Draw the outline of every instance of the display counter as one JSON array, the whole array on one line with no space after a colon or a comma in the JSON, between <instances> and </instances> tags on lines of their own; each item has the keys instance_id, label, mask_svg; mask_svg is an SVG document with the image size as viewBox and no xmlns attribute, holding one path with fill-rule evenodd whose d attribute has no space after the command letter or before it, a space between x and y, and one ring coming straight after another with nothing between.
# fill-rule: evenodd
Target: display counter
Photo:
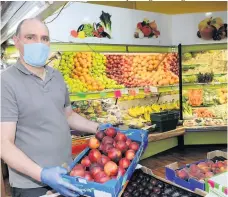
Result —
<instances>
[{"instance_id":1,"label":"display counter","mask_svg":"<svg viewBox=\"0 0 228 197\"><path fill-rule=\"evenodd\" d=\"M153 133L149 134L149 142L148 147L145 152L141 159L144 159L150 157L154 155L170 149L178 146L178 136L183 136L184 138L184 145L196 145L217 144L227 144L227 127L225 126L217 126L213 127L209 126L211 127L194 127L190 128L183 127L179 127L175 130L159 133Z\"/></svg>"}]
</instances>

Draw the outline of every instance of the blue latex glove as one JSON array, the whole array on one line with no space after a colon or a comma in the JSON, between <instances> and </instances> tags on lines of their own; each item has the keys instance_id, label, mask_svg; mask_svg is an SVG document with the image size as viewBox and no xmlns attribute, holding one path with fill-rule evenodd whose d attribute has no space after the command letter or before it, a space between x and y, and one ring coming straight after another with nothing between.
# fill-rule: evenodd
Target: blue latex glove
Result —
<instances>
[{"instance_id":1,"label":"blue latex glove","mask_svg":"<svg viewBox=\"0 0 228 197\"><path fill-rule=\"evenodd\" d=\"M108 123L106 124L100 124L98 128L98 131L102 131L110 127L112 127L112 125Z\"/></svg>"},{"instance_id":2,"label":"blue latex glove","mask_svg":"<svg viewBox=\"0 0 228 197\"><path fill-rule=\"evenodd\" d=\"M64 196L71 197L77 197L84 194L83 193L82 190L81 190L73 185L64 180L61 175L67 174L67 170L65 168L59 167L54 167L50 168L44 168L41 173L41 182L51 187L52 188L57 192Z\"/></svg>"}]
</instances>

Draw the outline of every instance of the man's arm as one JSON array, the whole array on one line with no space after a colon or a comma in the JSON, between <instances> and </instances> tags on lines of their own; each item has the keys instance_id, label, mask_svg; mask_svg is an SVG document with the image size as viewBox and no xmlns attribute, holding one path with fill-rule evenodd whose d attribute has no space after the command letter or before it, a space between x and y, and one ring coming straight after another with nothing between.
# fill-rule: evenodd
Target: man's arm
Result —
<instances>
[{"instance_id":1,"label":"man's arm","mask_svg":"<svg viewBox=\"0 0 228 197\"><path fill-rule=\"evenodd\" d=\"M41 174L42 168L26 156L21 150L16 147L14 143L15 139L16 126L16 122L1 122L1 158L12 168L40 182L41 180Z\"/></svg>"},{"instance_id":2,"label":"man's arm","mask_svg":"<svg viewBox=\"0 0 228 197\"><path fill-rule=\"evenodd\" d=\"M71 105L65 108L65 112L69 126L70 126L70 128L81 132L92 133L96 133L99 126L99 124L91 121L79 115L72 110Z\"/></svg>"}]
</instances>

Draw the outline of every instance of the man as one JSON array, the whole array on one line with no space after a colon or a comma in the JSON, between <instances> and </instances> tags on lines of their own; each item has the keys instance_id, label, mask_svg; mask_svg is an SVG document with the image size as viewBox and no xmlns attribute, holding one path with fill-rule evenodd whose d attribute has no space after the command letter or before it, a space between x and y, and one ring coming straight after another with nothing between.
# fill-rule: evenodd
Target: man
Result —
<instances>
[{"instance_id":1,"label":"man","mask_svg":"<svg viewBox=\"0 0 228 197\"><path fill-rule=\"evenodd\" d=\"M49 186L64 196L72 197L82 195L82 191L69 183L63 180L60 175L67 174L67 169L60 167L63 163L72 163L71 150L71 140L70 129L92 133L96 133L99 126L98 124L85 119L72 111L68 91L61 74L45 64L48 58L50 41L48 29L45 24L37 19L33 18L22 21L19 25L14 37L15 47L19 50L20 58L18 62L13 66L2 72L1 77L1 148L1 157L9 165L9 175L12 192L12 197L37 197L43 195L50 189Z\"/></svg>"}]
</instances>

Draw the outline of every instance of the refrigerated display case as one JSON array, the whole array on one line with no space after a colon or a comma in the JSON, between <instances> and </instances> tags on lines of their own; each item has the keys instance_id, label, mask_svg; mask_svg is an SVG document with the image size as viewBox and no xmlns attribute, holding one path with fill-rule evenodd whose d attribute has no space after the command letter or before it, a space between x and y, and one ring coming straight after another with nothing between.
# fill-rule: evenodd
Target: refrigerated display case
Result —
<instances>
[{"instance_id":1,"label":"refrigerated display case","mask_svg":"<svg viewBox=\"0 0 228 197\"><path fill-rule=\"evenodd\" d=\"M215 144L226 143L227 121L227 51L225 46L220 46L217 50L212 46L209 45L202 50L199 46L194 49L190 47L185 47L182 56L182 100L184 125L186 128L185 143L189 145L192 144ZM213 47L213 51L209 48Z\"/></svg>"}]
</instances>

